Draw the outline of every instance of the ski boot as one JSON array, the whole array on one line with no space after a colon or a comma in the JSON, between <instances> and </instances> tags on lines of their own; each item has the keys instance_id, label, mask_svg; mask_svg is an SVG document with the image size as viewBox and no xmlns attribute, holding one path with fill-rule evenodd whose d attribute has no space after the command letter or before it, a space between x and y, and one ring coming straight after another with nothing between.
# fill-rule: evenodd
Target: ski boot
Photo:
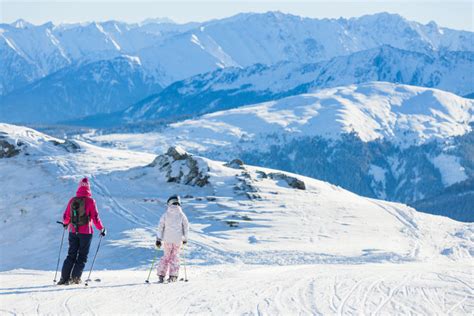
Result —
<instances>
[{"instance_id":1,"label":"ski boot","mask_svg":"<svg viewBox=\"0 0 474 316\"><path fill-rule=\"evenodd\" d=\"M177 276L170 276L168 280L169 283L174 282L178 281L177 280Z\"/></svg>"},{"instance_id":2,"label":"ski boot","mask_svg":"<svg viewBox=\"0 0 474 316\"><path fill-rule=\"evenodd\" d=\"M61 278L58 282L57 285L69 285L69 280Z\"/></svg>"},{"instance_id":3,"label":"ski boot","mask_svg":"<svg viewBox=\"0 0 474 316\"><path fill-rule=\"evenodd\" d=\"M73 277L70 283L73 284L81 284L82 282L80 277Z\"/></svg>"},{"instance_id":4,"label":"ski boot","mask_svg":"<svg viewBox=\"0 0 474 316\"><path fill-rule=\"evenodd\" d=\"M159 275L159 279L158 283L164 283L164 280L165 276Z\"/></svg>"}]
</instances>

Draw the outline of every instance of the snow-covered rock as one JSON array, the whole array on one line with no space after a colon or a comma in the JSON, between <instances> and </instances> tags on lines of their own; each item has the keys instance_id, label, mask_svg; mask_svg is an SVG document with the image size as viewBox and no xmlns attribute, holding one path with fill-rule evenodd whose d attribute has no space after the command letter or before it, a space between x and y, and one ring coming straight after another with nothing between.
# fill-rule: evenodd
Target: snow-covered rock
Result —
<instances>
[{"instance_id":1,"label":"snow-covered rock","mask_svg":"<svg viewBox=\"0 0 474 316\"><path fill-rule=\"evenodd\" d=\"M166 174L166 181L186 184L191 185L196 185L202 187L209 184L209 177L208 173L209 169L206 165L200 158L196 158L191 155L186 153L181 147L170 147L165 154L157 156L154 161L150 165L150 167L157 167Z\"/></svg>"}]
</instances>

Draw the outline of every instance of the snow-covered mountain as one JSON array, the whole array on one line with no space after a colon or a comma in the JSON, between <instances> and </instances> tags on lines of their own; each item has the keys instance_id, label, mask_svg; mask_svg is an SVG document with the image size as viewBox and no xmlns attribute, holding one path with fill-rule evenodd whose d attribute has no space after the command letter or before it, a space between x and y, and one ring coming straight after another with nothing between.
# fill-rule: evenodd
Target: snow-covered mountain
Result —
<instances>
[{"instance_id":1,"label":"snow-covered mountain","mask_svg":"<svg viewBox=\"0 0 474 316\"><path fill-rule=\"evenodd\" d=\"M181 25L169 23L155 23L131 24L115 21L55 25L51 23L35 26L24 21L18 21L11 24L0 24L0 53L2 64L0 82L0 94L5 94L59 70L65 66L102 60L112 59L121 55L135 55L138 51L174 34L196 27L196 23L185 24Z\"/></svg>"},{"instance_id":2,"label":"snow-covered mountain","mask_svg":"<svg viewBox=\"0 0 474 316\"><path fill-rule=\"evenodd\" d=\"M156 95L152 95L133 105L122 114L123 121L132 122L148 120L166 119L194 116L245 105L252 104L317 90L323 88L373 81L383 81L429 87L433 87L452 92L462 96L474 92L474 52L433 52L429 55L395 48L390 46L384 46L377 48L352 54L313 64L304 64L284 62L269 66L258 64L243 68L230 67L195 76L172 84Z\"/></svg>"},{"instance_id":3,"label":"snow-covered mountain","mask_svg":"<svg viewBox=\"0 0 474 316\"><path fill-rule=\"evenodd\" d=\"M0 96L0 118L4 122L54 123L100 113L108 113L121 110L145 96L161 89L155 78L151 76L144 70L138 57L125 55L109 60L105 60L84 64L69 66L4 96Z\"/></svg>"},{"instance_id":4,"label":"snow-covered mountain","mask_svg":"<svg viewBox=\"0 0 474 316\"><path fill-rule=\"evenodd\" d=\"M472 130L471 125L474 120L474 100L463 98L451 93L436 89L382 82L371 82L362 84L329 88L272 101L208 114L199 118L170 124L169 128L162 132L149 134L157 137L156 142L146 145L150 149L158 145L157 150L162 150L170 144L160 144L161 140L172 142L177 141L186 148L205 152L214 151L223 146L222 155L234 155L227 150L238 144L239 148L268 150L271 146L286 138L320 136L326 138L339 139L342 134L353 134L365 142L381 139L394 143L402 147L424 144L431 140L444 140L449 137L463 135ZM275 142L262 141L270 136L275 137ZM225 160L231 156L221 156Z\"/></svg>"},{"instance_id":5,"label":"snow-covered mountain","mask_svg":"<svg viewBox=\"0 0 474 316\"><path fill-rule=\"evenodd\" d=\"M310 19L277 12L269 12L263 14L249 13L203 23L178 24L158 23L128 24L116 21L63 25L46 24L34 26L25 22L0 25L0 56L6 56L2 72L0 93L5 94L22 85L47 75L71 63L113 58L123 54L139 56L147 70L160 79L160 84L166 85L196 74L230 66L246 67L256 63L271 64L283 61L298 61L302 63L311 63L386 45L406 50L426 53L434 50L465 51L474 51L473 32L458 31L440 27L433 23L425 25L407 20L398 15L383 13L351 19Z\"/></svg>"},{"instance_id":6,"label":"snow-covered mountain","mask_svg":"<svg viewBox=\"0 0 474 316\"><path fill-rule=\"evenodd\" d=\"M171 120L280 98L328 87L372 81L384 81L430 87L435 87L464 96L474 90L474 80L471 74L474 70L474 52L433 52L429 55L401 50L388 46L377 48L313 64L304 64L284 62L269 66L258 64L243 68L231 67L195 76L172 84L160 93L154 94L160 90L157 79L147 73L138 57L121 56L111 60L70 66L0 98L4 110L3 121L12 122L51 123L93 115L92 122L96 125L116 124L164 119ZM142 98L147 97L131 106L119 115L110 116L102 114L119 111ZM79 124L92 124L85 119ZM101 118L94 117L99 113ZM133 67L128 66L132 61Z\"/></svg>"},{"instance_id":7,"label":"snow-covered mountain","mask_svg":"<svg viewBox=\"0 0 474 316\"><path fill-rule=\"evenodd\" d=\"M462 98L451 93L434 89L380 82L325 89L317 92L289 97L274 101L209 114L197 119L176 123L159 133L137 134L112 134L93 138L100 141L117 142L122 146L153 152L162 151L172 144L178 144L190 151L221 160L239 157L252 164L290 171L331 182L362 195L398 201L411 202L428 197L455 183L474 177L473 163L468 137L458 142L449 139L472 132L474 117L474 100ZM445 215L453 214L446 210Z\"/></svg>"}]
</instances>

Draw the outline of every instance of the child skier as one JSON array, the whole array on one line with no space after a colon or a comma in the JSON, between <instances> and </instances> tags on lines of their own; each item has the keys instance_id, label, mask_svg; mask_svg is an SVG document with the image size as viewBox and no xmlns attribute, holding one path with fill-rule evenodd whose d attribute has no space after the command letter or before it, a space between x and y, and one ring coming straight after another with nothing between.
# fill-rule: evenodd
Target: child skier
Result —
<instances>
[{"instance_id":1,"label":"child skier","mask_svg":"<svg viewBox=\"0 0 474 316\"><path fill-rule=\"evenodd\" d=\"M177 281L179 269L179 257L181 246L187 243L188 231L188 220L181 208L180 196L174 195L167 200L167 211L161 216L158 227L156 245L159 249L163 242L164 254L159 263L157 271L159 278L159 282L163 283L166 275L169 269L169 277L168 282L173 282Z\"/></svg>"},{"instance_id":2,"label":"child skier","mask_svg":"<svg viewBox=\"0 0 474 316\"><path fill-rule=\"evenodd\" d=\"M101 231L102 236L106 236L106 231L100 219L95 201L92 196L89 182L87 178L83 178L80 182L75 197L71 198L63 215L63 225L65 229L69 227L69 246L68 255L63 264L60 281L56 284L60 285L77 284L81 283L81 276L87 260L93 234L92 221L96 228Z\"/></svg>"}]
</instances>

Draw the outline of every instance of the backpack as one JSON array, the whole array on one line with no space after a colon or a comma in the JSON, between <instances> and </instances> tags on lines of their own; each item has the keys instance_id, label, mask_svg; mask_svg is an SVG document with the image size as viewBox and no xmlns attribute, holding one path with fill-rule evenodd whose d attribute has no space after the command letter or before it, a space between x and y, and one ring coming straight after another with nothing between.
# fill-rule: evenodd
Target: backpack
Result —
<instances>
[{"instance_id":1,"label":"backpack","mask_svg":"<svg viewBox=\"0 0 474 316\"><path fill-rule=\"evenodd\" d=\"M71 215L71 223L74 227L76 231L77 233L78 231L79 226L81 226L88 225L90 220L90 216L86 214L85 202L85 198L76 197L72 200L70 209Z\"/></svg>"}]
</instances>

